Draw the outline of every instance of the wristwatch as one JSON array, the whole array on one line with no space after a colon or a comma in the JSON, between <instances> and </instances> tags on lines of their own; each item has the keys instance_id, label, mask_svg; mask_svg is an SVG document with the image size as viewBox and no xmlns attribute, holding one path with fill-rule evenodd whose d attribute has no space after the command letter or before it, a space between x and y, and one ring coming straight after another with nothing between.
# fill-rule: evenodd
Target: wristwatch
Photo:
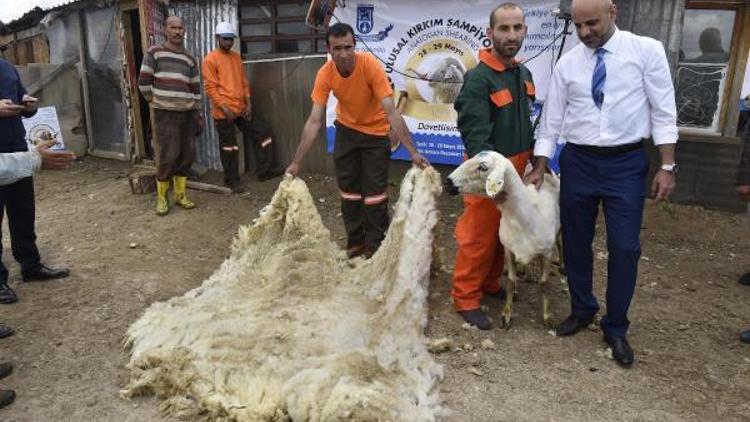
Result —
<instances>
[{"instance_id":1,"label":"wristwatch","mask_svg":"<svg viewBox=\"0 0 750 422\"><path fill-rule=\"evenodd\" d=\"M661 170L675 174L679 173L678 172L678 167L676 163L671 163L673 164L662 164L660 168L660 170Z\"/></svg>"}]
</instances>

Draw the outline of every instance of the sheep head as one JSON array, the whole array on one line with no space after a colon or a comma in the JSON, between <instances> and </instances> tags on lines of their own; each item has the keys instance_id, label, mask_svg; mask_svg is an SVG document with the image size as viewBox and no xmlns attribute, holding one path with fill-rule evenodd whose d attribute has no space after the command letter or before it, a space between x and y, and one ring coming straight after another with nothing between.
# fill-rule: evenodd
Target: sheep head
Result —
<instances>
[{"instance_id":1,"label":"sheep head","mask_svg":"<svg viewBox=\"0 0 750 422\"><path fill-rule=\"evenodd\" d=\"M463 194L471 194L484 196L494 199L499 193L503 191L505 183L505 173L508 166L512 167L511 161L494 151L483 151L470 159L465 161L449 175L445 181L445 191L452 195Z\"/></svg>"},{"instance_id":2,"label":"sheep head","mask_svg":"<svg viewBox=\"0 0 750 422\"><path fill-rule=\"evenodd\" d=\"M442 103L451 103L455 102L463 83L464 77L464 67L462 63L453 57L449 57L442 60L436 69L431 72L429 76L430 81L429 86L434 90L434 98L433 102Z\"/></svg>"}]
</instances>

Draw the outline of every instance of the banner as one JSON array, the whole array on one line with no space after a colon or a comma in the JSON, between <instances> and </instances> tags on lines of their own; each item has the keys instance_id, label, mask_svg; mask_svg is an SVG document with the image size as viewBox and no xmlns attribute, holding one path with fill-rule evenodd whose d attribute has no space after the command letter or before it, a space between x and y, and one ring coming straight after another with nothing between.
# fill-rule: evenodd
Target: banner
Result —
<instances>
[{"instance_id":1,"label":"banner","mask_svg":"<svg viewBox=\"0 0 750 422\"><path fill-rule=\"evenodd\" d=\"M443 0L416 2L400 2L385 0L366 3L347 3L335 9L335 19L353 26L357 39L356 50L370 52L380 59L394 87L394 101L404 117L416 146L433 164L458 164L463 160L464 149L456 123L456 114L453 103L462 85L464 73L477 65L478 50L491 47L491 39L486 35L490 11L499 3L494 0L476 0L461 2L451 2ZM565 21L555 18L551 11L559 6L559 1L541 0L517 1L524 11L529 32L516 58L525 64L533 74L538 99L544 99L554 63L560 48L562 37L553 42L563 29ZM331 94L327 107L327 129L328 151L333 153L336 98ZM408 153L402 145L391 156L395 159L410 160ZM568 36L563 50L567 51L577 43L576 36ZM532 106L532 118L536 117L541 105L537 103Z\"/></svg>"}]
</instances>

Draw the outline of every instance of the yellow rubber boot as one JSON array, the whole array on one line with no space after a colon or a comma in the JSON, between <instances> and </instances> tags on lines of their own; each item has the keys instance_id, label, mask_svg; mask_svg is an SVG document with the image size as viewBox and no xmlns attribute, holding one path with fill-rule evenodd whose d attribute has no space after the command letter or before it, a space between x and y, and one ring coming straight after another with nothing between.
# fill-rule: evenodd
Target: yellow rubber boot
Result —
<instances>
[{"instance_id":1,"label":"yellow rubber boot","mask_svg":"<svg viewBox=\"0 0 750 422\"><path fill-rule=\"evenodd\" d=\"M160 216L166 215L169 211L169 207L167 198L167 194L169 187L169 181L160 181L156 180L157 190L157 197L156 214Z\"/></svg>"},{"instance_id":2,"label":"yellow rubber boot","mask_svg":"<svg viewBox=\"0 0 750 422\"><path fill-rule=\"evenodd\" d=\"M190 209L195 208L195 204L187 198L186 193L186 189L187 177L183 176L174 176L174 183L175 203L185 209Z\"/></svg>"}]
</instances>

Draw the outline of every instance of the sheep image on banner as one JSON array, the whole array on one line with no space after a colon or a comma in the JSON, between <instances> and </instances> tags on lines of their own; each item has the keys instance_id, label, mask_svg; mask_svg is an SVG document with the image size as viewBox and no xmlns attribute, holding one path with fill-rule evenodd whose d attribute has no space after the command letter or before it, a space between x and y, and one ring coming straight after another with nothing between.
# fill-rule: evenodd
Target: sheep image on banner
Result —
<instances>
[{"instance_id":1,"label":"sheep image on banner","mask_svg":"<svg viewBox=\"0 0 750 422\"><path fill-rule=\"evenodd\" d=\"M428 353L424 330L427 320L427 299L434 227L438 220L436 197L442 192L439 174L433 169L412 169L406 174L386 238L371 260L348 260L324 226L305 183L299 178L285 177L270 202L251 225L241 226L229 256L203 284L180 297L151 305L129 329L125 341L131 352L130 381L121 394L125 397L152 393L163 399L162 410L177 417L230 421L434 421L447 414L439 400L437 384L443 377L442 369Z\"/></svg>"}]
</instances>

